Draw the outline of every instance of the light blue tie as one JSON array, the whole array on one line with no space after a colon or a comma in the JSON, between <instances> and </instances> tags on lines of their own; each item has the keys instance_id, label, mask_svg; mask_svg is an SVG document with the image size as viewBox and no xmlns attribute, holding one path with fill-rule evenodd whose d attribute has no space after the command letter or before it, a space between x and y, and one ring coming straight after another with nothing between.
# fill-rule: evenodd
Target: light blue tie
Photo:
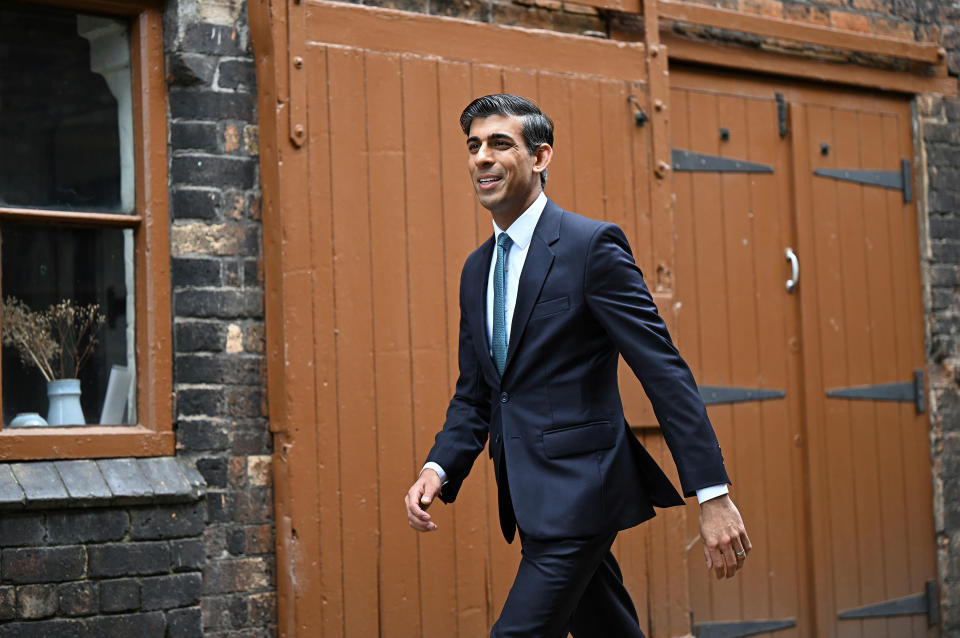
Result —
<instances>
[{"instance_id":1,"label":"light blue tie","mask_svg":"<svg viewBox=\"0 0 960 638\"><path fill-rule=\"evenodd\" d=\"M494 269L494 293L492 339L492 350L494 362L498 372L502 375L504 370L507 351L506 322L506 302L505 298L506 280L506 257L512 242L511 238L504 232L497 238L497 257Z\"/></svg>"}]
</instances>

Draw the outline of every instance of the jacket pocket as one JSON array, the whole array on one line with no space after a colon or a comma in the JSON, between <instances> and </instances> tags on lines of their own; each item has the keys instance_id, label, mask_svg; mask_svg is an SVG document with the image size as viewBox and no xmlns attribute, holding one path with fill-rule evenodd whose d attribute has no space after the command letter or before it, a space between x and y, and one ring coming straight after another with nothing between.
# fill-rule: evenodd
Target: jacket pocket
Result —
<instances>
[{"instance_id":1,"label":"jacket pocket","mask_svg":"<svg viewBox=\"0 0 960 638\"><path fill-rule=\"evenodd\" d=\"M536 304L532 310L530 317L531 320L541 317L554 314L568 310L570 306L569 301L569 297L560 297L543 301Z\"/></svg>"},{"instance_id":2,"label":"jacket pocket","mask_svg":"<svg viewBox=\"0 0 960 638\"><path fill-rule=\"evenodd\" d=\"M562 427L544 431L542 435L544 450L548 458L557 458L612 448L615 444L616 434L612 424L608 421L601 421L589 423Z\"/></svg>"}]
</instances>

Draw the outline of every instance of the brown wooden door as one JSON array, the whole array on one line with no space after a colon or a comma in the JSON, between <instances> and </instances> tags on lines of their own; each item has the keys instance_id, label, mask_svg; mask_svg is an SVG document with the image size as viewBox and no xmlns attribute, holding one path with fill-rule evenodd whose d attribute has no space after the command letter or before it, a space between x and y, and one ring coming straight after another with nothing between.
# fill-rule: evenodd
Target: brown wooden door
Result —
<instances>
[{"instance_id":1,"label":"brown wooden door","mask_svg":"<svg viewBox=\"0 0 960 638\"><path fill-rule=\"evenodd\" d=\"M465 257L492 232L489 214L477 205L466 171L465 139L457 124L460 111L474 96L507 90L533 97L556 122L556 149L546 192L562 206L618 223L626 229L645 272L670 272L672 249L667 211L650 213L650 126L638 126L628 95L649 108L643 46L320 2L255 5L254 25L272 29L268 42L289 56L289 68L280 60L276 84L264 83L261 108L277 110L261 129L277 143L276 167L264 160L267 181L274 179L283 199L265 203L266 246L269 314L275 349L271 358L271 425L277 433L278 604L282 635L327 636L483 636L499 612L515 573L520 547L504 543L499 531L495 486L486 455L480 457L454 506L434 506L438 532L420 536L408 528L401 502L440 426L457 375L458 277ZM651 635L674 635L686 631L688 602L682 546L683 510L676 510L617 539L625 578ZM656 457L665 453L651 411L629 384L628 416ZM673 307L670 286L660 286L656 294L666 309ZM260 38L262 56L276 55Z\"/></svg>"},{"instance_id":2,"label":"brown wooden door","mask_svg":"<svg viewBox=\"0 0 960 638\"><path fill-rule=\"evenodd\" d=\"M925 592L926 583L936 578L927 415L920 410L925 392L922 377L915 386L915 372L925 368L916 209L909 190L850 182L854 171L883 171L893 182L913 153L909 103L876 98L867 103L799 103L792 108L799 254L801 265L800 301L803 317L803 351L807 383L805 400L811 525L812 583L821 635L868 638L937 635L925 615L840 619L855 609ZM895 401L828 397L855 389L882 394L879 384L903 383L911 395ZM850 171L839 178L814 174L825 169Z\"/></svg>"},{"instance_id":3,"label":"brown wooden door","mask_svg":"<svg viewBox=\"0 0 960 638\"><path fill-rule=\"evenodd\" d=\"M674 72L671 98L677 222L677 291L679 342L707 396L722 399L720 388L750 390L740 403L714 403L708 408L732 472L734 497L745 517L755 547L745 571L732 582L706 579L699 544L691 542L688 560L692 608L698 635L736 636L769 627L771 636L933 636L922 615L841 620L840 612L924 592L925 582L935 576L927 420L911 403L827 398L827 390L914 380L914 370L924 366L916 211L901 190L847 182L813 174L818 168L881 169L889 181L911 155L908 101L751 81L727 75ZM790 294L784 285L792 273L784 252L789 248L799 257L800 285ZM688 538L697 537L694 511L688 513ZM677 150L699 153L695 158L678 156ZM712 158L740 160L735 166Z\"/></svg>"},{"instance_id":4,"label":"brown wooden door","mask_svg":"<svg viewBox=\"0 0 960 638\"><path fill-rule=\"evenodd\" d=\"M807 617L804 491L795 488L804 481L802 450L794 442L802 420L798 316L796 306L785 290L784 247L796 243L791 219L789 143L779 138L774 98L686 88L681 75L671 93L673 149L701 154L701 161L710 163L709 157L749 162L755 166L732 166L714 160L715 170L690 171L675 165L677 233L677 296L681 306L678 319L680 348L693 368L701 388L708 387L708 409L733 480L732 494L744 517L754 548L745 570L731 582L708 579L698 535L696 510L688 512L689 576L694 622L747 622L796 620L797 627L783 629L777 636L815 636ZM746 400L764 394L765 400ZM727 396L738 402L720 402Z\"/></svg>"}]
</instances>

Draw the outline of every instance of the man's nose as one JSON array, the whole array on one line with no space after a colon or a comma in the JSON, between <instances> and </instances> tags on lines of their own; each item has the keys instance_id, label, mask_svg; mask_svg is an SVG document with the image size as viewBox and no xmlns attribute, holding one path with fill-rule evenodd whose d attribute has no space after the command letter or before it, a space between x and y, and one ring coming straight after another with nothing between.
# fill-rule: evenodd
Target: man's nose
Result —
<instances>
[{"instance_id":1,"label":"man's nose","mask_svg":"<svg viewBox=\"0 0 960 638\"><path fill-rule=\"evenodd\" d=\"M479 164L488 164L492 162L492 154L490 153L490 149L488 145L484 143L485 144L481 144L476 154L476 162Z\"/></svg>"}]
</instances>

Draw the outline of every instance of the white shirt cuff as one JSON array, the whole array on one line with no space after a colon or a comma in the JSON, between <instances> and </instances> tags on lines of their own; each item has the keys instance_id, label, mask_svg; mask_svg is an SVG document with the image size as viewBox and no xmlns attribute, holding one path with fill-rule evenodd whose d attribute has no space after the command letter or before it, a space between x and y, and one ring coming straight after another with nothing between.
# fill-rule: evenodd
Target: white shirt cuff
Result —
<instances>
[{"instance_id":1,"label":"white shirt cuff","mask_svg":"<svg viewBox=\"0 0 960 638\"><path fill-rule=\"evenodd\" d=\"M433 469L438 475L441 481L441 485L445 485L447 482L447 476L445 472L442 467L438 464L434 462L426 462L421 470L421 472L425 469Z\"/></svg>"},{"instance_id":2,"label":"white shirt cuff","mask_svg":"<svg viewBox=\"0 0 960 638\"><path fill-rule=\"evenodd\" d=\"M706 501L729 493L729 487L725 484L720 484L696 490L696 495L699 503L701 504Z\"/></svg>"}]
</instances>

